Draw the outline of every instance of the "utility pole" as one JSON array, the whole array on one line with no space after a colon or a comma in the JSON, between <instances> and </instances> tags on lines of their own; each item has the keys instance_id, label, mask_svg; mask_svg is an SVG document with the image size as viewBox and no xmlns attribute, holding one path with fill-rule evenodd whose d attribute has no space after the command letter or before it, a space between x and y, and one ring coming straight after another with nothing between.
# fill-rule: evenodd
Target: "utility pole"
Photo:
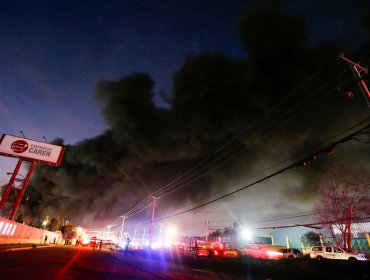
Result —
<instances>
[{"instance_id":1,"label":"utility pole","mask_svg":"<svg viewBox=\"0 0 370 280\"><path fill-rule=\"evenodd\" d=\"M145 238L146 228L144 228L143 233L142 241L141 244L142 249L143 248L145 244Z\"/></svg>"},{"instance_id":2,"label":"utility pole","mask_svg":"<svg viewBox=\"0 0 370 280\"><path fill-rule=\"evenodd\" d=\"M120 232L121 243L123 243L123 231L125 219L128 217L124 216L120 216L122 219L121 231Z\"/></svg>"},{"instance_id":3,"label":"utility pole","mask_svg":"<svg viewBox=\"0 0 370 280\"><path fill-rule=\"evenodd\" d=\"M159 228L158 240L159 238L159 243L162 243L163 235L163 228L164 224L162 223L160 223L159 226L160 230Z\"/></svg>"},{"instance_id":4,"label":"utility pole","mask_svg":"<svg viewBox=\"0 0 370 280\"><path fill-rule=\"evenodd\" d=\"M107 240L109 240L110 228L112 227L110 225L106 226L108 227L107 236Z\"/></svg>"},{"instance_id":5,"label":"utility pole","mask_svg":"<svg viewBox=\"0 0 370 280\"><path fill-rule=\"evenodd\" d=\"M153 239L154 229L154 216L155 212L156 200L159 198L157 197L152 196L151 198L153 199L152 214L151 224L150 231L150 239L149 246L151 249Z\"/></svg>"},{"instance_id":6,"label":"utility pole","mask_svg":"<svg viewBox=\"0 0 370 280\"><path fill-rule=\"evenodd\" d=\"M341 54L339 57L349 64L353 73L359 85L361 91L369 107L370 107L370 92L362 76L361 77L361 73L368 74L368 69L363 67L357 63L354 62L344 56L344 54Z\"/></svg>"},{"instance_id":7,"label":"utility pole","mask_svg":"<svg viewBox=\"0 0 370 280\"><path fill-rule=\"evenodd\" d=\"M197 215L206 214L205 230L205 242L208 242L209 228L209 218L210 212L207 211L203 213L197 213Z\"/></svg>"},{"instance_id":8,"label":"utility pole","mask_svg":"<svg viewBox=\"0 0 370 280\"><path fill-rule=\"evenodd\" d=\"M209 212L206 212L206 234L205 241L208 242L209 227Z\"/></svg>"},{"instance_id":9,"label":"utility pole","mask_svg":"<svg viewBox=\"0 0 370 280\"><path fill-rule=\"evenodd\" d=\"M134 230L133 243L134 245L135 243L137 230Z\"/></svg>"}]
</instances>

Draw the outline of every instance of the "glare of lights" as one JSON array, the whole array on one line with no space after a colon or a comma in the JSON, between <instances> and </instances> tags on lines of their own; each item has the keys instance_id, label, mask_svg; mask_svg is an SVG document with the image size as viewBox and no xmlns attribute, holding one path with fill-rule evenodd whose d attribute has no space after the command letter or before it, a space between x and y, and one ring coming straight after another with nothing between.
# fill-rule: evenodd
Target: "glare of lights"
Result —
<instances>
[{"instance_id":1,"label":"glare of lights","mask_svg":"<svg viewBox=\"0 0 370 280\"><path fill-rule=\"evenodd\" d=\"M42 224L44 229L46 229L46 226L48 222L47 220L44 220Z\"/></svg>"},{"instance_id":2,"label":"glare of lights","mask_svg":"<svg viewBox=\"0 0 370 280\"><path fill-rule=\"evenodd\" d=\"M169 247L175 242L176 237L177 233L177 229L175 227L171 226L169 227L166 228L165 240L164 238L162 246Z\"/></svg>"},{"instance_id":3,"label":"glare of lights","mask_svg":"<svg viewBox=\"0 0 370 280\"><path fill-rule=\"evenodd\" d=\"M84 244L85 245L90 243L90 238L86 235L85 234L82 238L82 244Z\"/></svg>"},{"instance_id":4,"label":"glare of lights","mask_svg":"<svg viewBox=\"0 0 370 280\"><path fill-rule=\"evenodd\" d=\"M110 240L110 233L111 225L108 225L107 227L108 229L107 234L107 238L105 239Z\"/></svg>"},{"instance_id":5,"label":"glare of lights","mask_svg":"<svg viewBox=\"0 0 370 280\"><path fill-rule=\"evenodd\" d=\"M283 253L275 251L268 250L267 252L266 252L268 256L272 258L274 257L278 257L283 255Z\"/></svg>"},{"instance_id":6,"label":"glare of lights","mask_svg":"<svg viewBox=\"0 0 370 280\"><path fill-rule=\"evenodd\" d=\"M162 247L162 243L160 242L153 242L151 246L152 249L158 249Z\"/></svg>"},{"instance_id":7,"label":"glare of lights","mask_svg":"<svg viewBox=\"0 0 370 280\"><path fill-rule=\"evenodd\" d=\"M132 248L135 249L140 249L141 247L141 243L133 241L131 245Z\"/></svg>"},{"instance_id":8,"label":"glare of lights","mask_svg":"<svg viewBox=\"0 0 370 280\"><path fill-rule=\"evenodd\" d=\"M251 240L253 236L253 234L251 230L246 228L244 228L241 233L242 238L246 240Z\"/></svg>"},{"instance_id":9,"label":"glare of lights","mask_svg":"<svg viewBox=\"0 0 370 280\"><path fill-rule=\"evenodd\" d=\"M172 227L170 227L167 232L168 238L173 239L176 235L177 231L176 228Z\"/></svg>"}]
</instances>

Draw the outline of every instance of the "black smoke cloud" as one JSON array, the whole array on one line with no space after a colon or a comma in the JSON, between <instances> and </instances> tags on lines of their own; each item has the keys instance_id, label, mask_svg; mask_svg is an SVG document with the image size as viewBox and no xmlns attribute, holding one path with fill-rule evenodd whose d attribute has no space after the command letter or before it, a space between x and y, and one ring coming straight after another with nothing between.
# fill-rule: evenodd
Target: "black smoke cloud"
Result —
<instances>
[{"instance_id":1,"label":"black smoke cloud","mask_svg":"<svg viewBox=\"0 0 370 280\"><path fill-rule=\"evenodd\" d=\"M169 99L170 109L157 108L153 102L155 94L155 81L146 73L133 73L114 81L102 80L97 83L95 95L100 104L109 129L98 137L84 140L74 145L66 145L66 153L61 167L37 166L29 192L28 214L35 216L51 215L67 217L74 223L89 227L104 226L134 206L149 195L195 167L192 177L181 184L183 188L164 198L158 206L158 215L179 210L206 201L210 198L237 188L267 173L263 171L287 158L286 165L319 148L312 145L354 124L368 115L362 96L357 92L353 100L348 100L336 87L350 87L354 81L347 65L338 59L340 50L334 42L325 42L309 47L309 29L304 19L286 15L280 7L266 8L249 12L240 22L239 35L246 54L245 59L231 59L221 52L208 52L189 56L173 77L173 91ZM308 167L289 172L273 179L274 189L280 190L283 201L289 193L290 198L312 192L313 179L323 166L331 162L327 159L322 159ZM355 156L345 148L337 160L365 162L369 155L369 150L362 145ZM239 193L238 199L266 203L266 188L263 192ZM357 59L364 59L369 45L360 52L351 54ZM365 22L365 30L369 31L368 16ZM227 202L230 209L234 205L230 198ZM277 200L267 203L271 205L280 204ZM369 59L360 61L365 65L369 65ZM59 138L55 143L64 144Z\"/></svg>"}]
</instances>

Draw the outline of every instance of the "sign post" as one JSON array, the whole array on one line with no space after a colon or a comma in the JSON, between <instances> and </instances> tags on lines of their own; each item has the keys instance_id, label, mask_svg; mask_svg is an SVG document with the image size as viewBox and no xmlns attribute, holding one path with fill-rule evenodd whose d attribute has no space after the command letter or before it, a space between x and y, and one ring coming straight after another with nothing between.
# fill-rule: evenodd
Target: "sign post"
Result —
<instances>
[{"instance_id":1,"label":"sign post","mask_svg":"<svg viewBox=\"0 0 370 280\"><path fill-rule=\"evenodd\" d=\"M13 220L17 210L25 192L32 173L37 163L41 163L56 166L60 166L65 149L64 147L60 146L37 141L4 134L0 140L0 155L19 158L18 162L0 201L0 216ZM28 170L27 175L22 182L20 190L17 193L14 183L21 167L24 161L30 163L31 165ZM10 200L9 196L13 188L15 197L14 201Z\"/></svg>"}]
</instances>

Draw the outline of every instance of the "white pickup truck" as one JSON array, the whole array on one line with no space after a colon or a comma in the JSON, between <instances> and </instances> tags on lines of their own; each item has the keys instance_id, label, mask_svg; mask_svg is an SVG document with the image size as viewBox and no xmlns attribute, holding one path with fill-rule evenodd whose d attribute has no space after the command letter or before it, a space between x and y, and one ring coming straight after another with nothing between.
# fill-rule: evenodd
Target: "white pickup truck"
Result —
<instances>
[{"instance_id":1,"label":"white pickup truck","mask_svg":"<svg viewBox=\"0 0 370 280\"><path fill-rule=\"evenodd\" d=\"M344 250L344 248L337 246L314 246L311 250L310 254L310 258L313 258L318 260L327 259L349 260L354 260L365 261L367 260L364 254L353 252L348 252Z\"/></svg>"}]
</instances>

